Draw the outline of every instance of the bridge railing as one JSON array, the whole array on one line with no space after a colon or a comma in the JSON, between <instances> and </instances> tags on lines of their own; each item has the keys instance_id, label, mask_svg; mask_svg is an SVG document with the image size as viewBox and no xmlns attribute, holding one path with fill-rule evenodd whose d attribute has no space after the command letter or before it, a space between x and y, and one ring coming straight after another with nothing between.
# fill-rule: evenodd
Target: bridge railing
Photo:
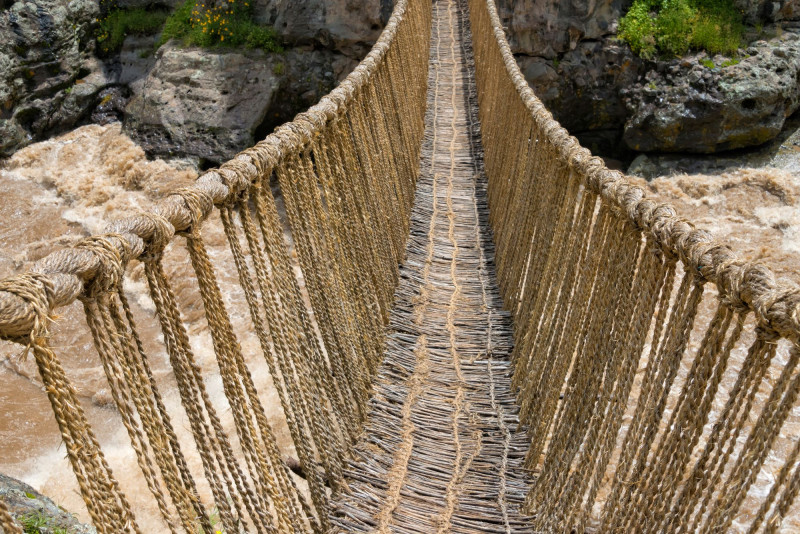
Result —
<instances>
[{"instance_id":1,"label":"bridge railing","mask_svg":"<svg viewBox=\"0 0 800 534\"><path fill-rule=\"evenodd\" d=\"M169 195L150 211L109 223L106 234L93 236L35 262L30 272L0 281L0 337L21 343L33 353L88 512L99 533L119 534L140 531L128 500L109 467L72 383L48 339L58 327L55 310L80 300L115 403L127 431L148 488L170 532L311 532L328 531L328 488L339 489L346 453L364 421L369 387L383 349L383 335L407 233L423 130L431 12L429 1L399 0L387 25L371 52L338 87L314 106L217 169L204 174L192 186ZM270 370L307 485L310 501L282 458L217 280L217 272L202 235L209 215L221 221L249 315L249 327ZM187 284L199 294L236 434L230 437L210 396L186 326L175 284ZM150 364L154 350L167 353L203 473L191 470ZM163 334L163 343L142 339L122 284L133 261L142 263L151 301ZM186 250L195 276L187 282L166 275L164 250L171 243ZM270 179L278 181L303 284L299 282ZM19 532L0 508L0 524L8 534ZM197 478L210 488L211 499L199 497ZM212 526L211 509L218 511L220 526Z\"/></svg>"},{"instance_id":2,"label":"bridge railing","mask_svg":"<svg viewBox=\"0 0 800 534\"><path fill-rule=\"evenodd\" d=\"M800 358L800 290L789 282L778 282L768 267L739 260L734 252L682 218L669 206L650 199L620 173L609 170L553 119L526 82L514 59L493 0L470 0L483 140L489 187L490 215L495 235L498 279L506 304L515 318L515 381L523 424L528 425L532 444L527 459L535 480L526 505L537 531L660 532L724 532L732 528L778 530L798 491L800 440L787 429L796 428L795 408L800 386L797 369Z\"/></svg>"}]
</instances>

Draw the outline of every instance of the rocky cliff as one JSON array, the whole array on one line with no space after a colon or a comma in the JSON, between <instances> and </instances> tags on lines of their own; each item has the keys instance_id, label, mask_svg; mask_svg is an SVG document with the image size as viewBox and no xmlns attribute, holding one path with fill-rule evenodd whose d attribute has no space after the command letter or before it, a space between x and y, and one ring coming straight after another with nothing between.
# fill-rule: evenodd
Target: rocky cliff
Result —
<instances>
[{"instance_id":1,"label":"rocky cliff","mask_svg":"<svg viewBox=\"0 0 800 534\"><path fill-rule=\"evenodd\" d=\"M519 64L527 80L559 121L589 147L602 153L618 153L622 150L712 152L757 144L777 135L786 117L796 110L798 85L796 64L800 61L800 52L795 45L800 18L800 0L734 0L743 13L746 23L762 26L774 37L748 46L741 58L709 58L702 53L678 60L646 61L633 54L629 47L615 38L619 21L634 0L498 0L500 13Z\"/></svg>"},{"instance_id":2,"label":"rocky cliff","mask_svg":"<svg viewBox=\"0 0 800 534\"><path fill-rule=\"evenodd\" d=\"M33 141L44 139L85 122L124 119L127 131L153 153L188 155L212 162L224 161L322 97L359 62L377 38L391 11L392 3L386 0L256 0L253 11L256 22L273 26L287 49L282 54L248 50L184 48L173 43L157 48L158 36L128 36L119 51L98 59L95 36L101 9L98 0L6 0L0 15L0 156L6 156ZM173 9L181 0L117 0L118 8Z\"/></svg>"},{"instance_id":3,"label":"rocky cliff","mask_svg":"<svg viewBox=\"0 0 800 534\"><path fill-rule=\"evenodd\" d=\"M40 139L71 127L84 118L95 102L98 92L109 83L102 64L93 56L94 46L93 22L100 9L95 0L21 0L11 3L7 1L0 15L0 156L6 155L36 139Z\"/></svg>"},{"instance_id":4,"label":"rocky cliff","mask_svg":"<svg viewBox=\"0 0 800 534\"><path fill-rule=\"evenodd\" d=\"M188 155L213 163L227 159L319 99L350 71L377 38L391 11L393 0L253 0L255 21L274 27L286 49L282 54L249 50L184 48L172 42L155 51L159 36L127 36L119 52L99 60L95 54L95 28L100 9L96 0L7 0L0 21L0 157L36 140L45 138L85 122L124 119L126 131L153 154ZM669 61L644 61L616 37L619 21L634 0L498 0L498 6L520 67L530 84L559 120L587 146L600 153L628 155L633 151L679 151L712 152L757 144L775 136L799 105L800 69L800 0L735 0L748 24L758 25L769 38L750 44L737 58L709 57L701 54ZM119 7L173 9L181 0L117 0Z\"/></svg>"}]
</instances>

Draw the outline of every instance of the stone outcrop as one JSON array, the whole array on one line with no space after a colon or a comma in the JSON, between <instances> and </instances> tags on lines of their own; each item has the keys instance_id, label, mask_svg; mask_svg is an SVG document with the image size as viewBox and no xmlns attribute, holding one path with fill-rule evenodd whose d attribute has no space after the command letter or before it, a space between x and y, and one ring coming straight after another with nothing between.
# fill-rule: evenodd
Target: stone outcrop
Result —
<instances>
[{"instance_id":1,"label":"stone outcrop","mask_svg":"<svg viewBox=\"0 0 800 534\"><path fill-rule=\"evenodd\" d=\"M753 43L746 51L747 56L735 64L726 66L722 57L712 58L715 68L710 68L697 58L673 62L660 71L650 70L643 81L624 91L630 114L625 126L624 139L629 148L639 151L674 151L708 153L756 145L766 142L779 134L787 117L800 107L800 35L787 32L781 38Z\"/></svg>"},{"instance_id":2,"label":"stone outcrop","mask_svg":"<svg viewBox=\"0 0 800 534\"><path fill-rule=\"evenodd\" d=\"M127 108L126 127L146 150L160 153L191 154L215 161L225 161L254 142L253 135L273 100L278 84L275 74L277 60L261 52L213 51L194 48L183 49L169 44L159 49L157 61L145 80L140 94L134 96Z\"/></svg>"},{"instance_id":3,"label":"stone outcrop","mask_svg":"<svg viewBox=\"0 0 800 534\"><path fill-rule=\"evenodd\" d=\"M511 48L514 53L551 59L570 50L574 50L581 41L589 39L598 39L616 32L616 25L618 20L631 4L632 0L498 0L498 10L504 25L508 30Z\"/></svg>"},{"instance_id":4,"label":"stone outcrop","mask_svg":"<svg viewBox=\"0 0 800 534\"><path fill-rule=\"evenodd\" d=\"M794 110L798 83L792 78L796 53L783 38L752 46L753 52L737 66L710 70L698 63L703 55L691 57L686 61L646 61L635 56L628 46L615 38L619 20L634 0L499 0L499 11L521 69L527 80L555 117L587 146L602 153L624 155L628 149L661 151L693 149L704 152L758 144L771 138L780 130L786 115ZM800 20L800 0L735 0L750 25ZM742 109L741 102L747 100L751 91L756 107ZM681 134L669 135L682 120L687 122ZM754 56L767 48L766 60ZM683 77L669 73L692 70ZM718 65L726 58L714 58Z\"/></svg>"},{"instance_id":5,"label":"stone outcrop","mask_svg":"<svg viewBox=\"0 0 800 534\"><path fill-rule=\"evenodd\" d=\"M196 156L214 163L225 161L267 134L272 127L292 118L298 111L312 105L333 88L335 82L351 70L356 61L330 51L310 48L294 48L284 53L268 53L258 50L237 50L184 48L169 43L157 51L154 65L143 79L135 79L134 66L122 70L135 94L126 108L125 128L127 132L148 151L155 154Z\"/></svg>"},{"instance_id":6,"label":"stone outcrop","mask_svg":"<svg viewBox=\"0 0 800 534\"><path fill-rule=\"evenodd\" d=\"M255 0L254 14L256 21L273 26L280 35L291 45L311 45L336 50L351 57L359 59L365 55L377 39L388 18L392 3L384 0Z\"/></svg>"},{"instance_id":7,"label":"stone outcrop","mask_svg":"<svg viewBox=\"0 0 800 534\"><path fill-rule=\"evenodd\" d=\"M7 155L25 145L73 126L90 113L97 100L97 95L108 83L103 66L93 55L94 43L91 25L99 10L98 2L91 0L19 0L0 12L0 156Z\"/></svg>"},{"instance_id":8,"label":"stone outcrop","mask_svg":"<svg viewBox=\"0 0 800 534\"><path fill-rule=\"evenodd\" d=\"M537 94L549 108L559 122L588 146L596 145L601 152L609 152L618 143L628 112L620 93L620 89L636 83L643 69L644 62L632 53L629 47L610 38L579 42L575 49L564 53L558 62L539 57L518 56L517 60L522 72Z\"/></svg>"},{"instance_id":9,"label":"stone outcrop","mask_svg":"<svg viewBox=\"0 0 800 534\"><path fill-rule=\"evenodd\" d=\"M7 505L13 518L19 522L25 519L30 523L38 525L36 532L47 534L66 531L72 534L96 534L94 527L88 526L79 522L75 517L58 506L49 498L41 494L25 483L0 473L0 497Z\"/></svg>"},{"instance_id":10,"label":"stone outcrop","mask_svg":"<svg viewBox=\"0 0 800 534\"><path fill-rule=\"evenodd\" d=\"M736 6L743 14L746 23L755 24L765 22L777 22L787 20L797 20L800 16L800 0L733 0Z\"/></svg>"}]
</instances>

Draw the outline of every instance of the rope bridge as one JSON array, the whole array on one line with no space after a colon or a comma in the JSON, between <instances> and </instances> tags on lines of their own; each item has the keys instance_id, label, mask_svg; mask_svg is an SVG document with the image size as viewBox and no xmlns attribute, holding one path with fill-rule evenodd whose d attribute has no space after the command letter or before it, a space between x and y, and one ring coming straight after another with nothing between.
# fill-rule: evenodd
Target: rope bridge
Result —
<instances>
[{"instance_id":1,"label":"rope bridge","mask_svg":"<svg viewBox=\"0 0 800 534\"><path fill-rule=\"evenodd\" d=\"M74 388L49 340L58 308L80 300L114 400L149 490L170 532L648 532L778 531L800 488L800 439L785 432L800 394L800 290L776 281L768 267L748 263L604 166L553 120L525 82L514 60L492 0L399 0L387 27L369 55L332 93L258 144L161 201L153 210L109 223L107 231L43 258L27 273L0 281L0 336L21 344L34 356L87 510L99 533L141 533L128 498L111 471ZM212 213L221 219L259 350L268 368L299 460L301 477L283 460L204 240L203 223ZM152 370L150 358L122 286L132 261L141 263L180 397L202 468L192 469ZM227 433L200 369L163 254L169 243L188 251L235 432ZM6 534L21 533L0 499L0 525ZM769 467L772 474L766 486L757 478Z\"/></svg>"}]
</instances>

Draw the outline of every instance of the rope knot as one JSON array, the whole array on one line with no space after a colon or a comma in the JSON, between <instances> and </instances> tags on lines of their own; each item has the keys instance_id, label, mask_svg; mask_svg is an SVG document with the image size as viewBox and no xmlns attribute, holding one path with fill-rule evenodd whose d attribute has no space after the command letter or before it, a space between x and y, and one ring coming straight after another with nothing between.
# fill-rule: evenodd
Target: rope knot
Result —
<instances>
[{"instance_id":1,"label":"rope knot","mask_svg":"<svg viewBox=\"0 0 800 534\"><path fill-rule=\"evenodd\" d=\"M84 283L84 292L80 299L95 299L109 292L117 290L121 285L127 260L131 248L121 234L113 233L89 237L79 242L78 247L92 253L99 263L98 267L94 272L89 280ZM118 239L124 248L124 253L120 253L117 247L112 243L111 239Z\"/></svg>"},{"instance_id":2,"label":"rope knot","mask_svg":"<svg viewBox=\"0 0 800 534\"><path fill-rule=\"evenodd\" d=\"M182 188L172 194L181 198L185 204L190 214L189 226L183 231L179 233L182 235L192 235L198 230L200 224L210 212L213 208L213 200L211 196L206 193L195 188Z\"/></svg>"},{"instance_id":3,"label":"rope knot","mask_svg":"<svg viewBox=\"0 0 800 534\"><path fill-rule=\"evenodd\" d=\"M142 212L135 218L141 228L139 235L142 239L144 243L144 248L139 258L142 262L148 262L153 261L160 257L175 233L175 229L168 219L158 213L152 212Z\"/></svg>"},{"instance_id":4,"label":"rope knot","mask_svg":"<svg viewBox=\"0 0 800 534\"><path fill-rule=\"evenodd\" d=\"M48 275L44 274L29 272L0 281L0 292L9 292L24 301L25 305L16 307L8 313L11 317L4 318L3 323L10 331L18 330L20 325L34 324L28 333L21 335L10 335L5 332L0 331L0 338L19 343L29 347L40 338L47 336L47 327L51 307L54 300L54 291L53 284Z\"/></svg>"}]
</instances>

